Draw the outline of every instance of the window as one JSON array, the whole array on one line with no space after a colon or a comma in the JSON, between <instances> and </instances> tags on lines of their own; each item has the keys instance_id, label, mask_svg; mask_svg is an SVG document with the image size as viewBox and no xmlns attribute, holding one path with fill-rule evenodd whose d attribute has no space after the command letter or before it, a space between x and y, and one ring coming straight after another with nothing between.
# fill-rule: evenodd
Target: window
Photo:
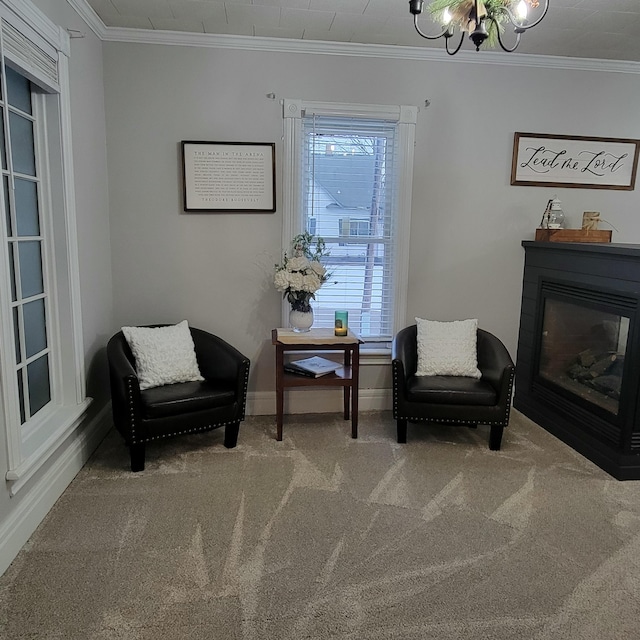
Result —
<instances>
[{"instance_id":1,"label":"window","mask_svg":"<svg viewBox=\"0 0 640 640\"><path fill-rule=\"evenodd\" d=\"M68 42L63 34L26 1L18 13L0 3L0 160L4 195L0 199L0 258L6 267L0 270L0 397L7 437L9 469L6 477L14 494L26 482L76 426L89 403L84 394L78 271L76 260L75 218L72 199L73 187L71 168L66 57L61 53Z\"/></svg>"},{"instance_id":2,"label":"window","mask_svg":"<svg viewBox=\"0 0 640 640\"><path fill-rule=\"evenodd\" d=\"M417 109L413 107L380 107L369 105L343 105L284 100L285 133L285 220L282 231L285 249L293 236L305 230L324 239L331 254L324 261L333 278L317 292L314 304L314 327L333 327L335 309L349 310L349 326L367 342L388 342L404 323L406 302L407 258L414 131Z\"/></svg>"},{"instance_id":3,"label":"window","mask_svg":"<svg viewBox=\"0 0 640 640\"><path fill-rule=\"evenodd\" d=\"M4 191L4 202L11 297L11 308L15 349L15 370L21 424L25 424L51 400L48 325L46 318L49 312L49 287L44 272L43 257L44 229L41 218L42 184L36 168L41 162L35 146L38 134L32 96L35 92L30 81L9 67L5 67L3 75L2 95L6 95L6 100L1 100L0 105L7 116L0 145Z\"/></svg>"},{"instance_id":4,"label":"window","mask_svg":"<svg viewBox=\"0 0 640 640\"><path fill-rule=\"evenodd\" d=\"M344 239L354 236L358 236L367 237L371 235L371 223L370 219L339 218L338 222L339 236ZM344 240L339 246L345 246Z\"/></svg>"}]
</instances>

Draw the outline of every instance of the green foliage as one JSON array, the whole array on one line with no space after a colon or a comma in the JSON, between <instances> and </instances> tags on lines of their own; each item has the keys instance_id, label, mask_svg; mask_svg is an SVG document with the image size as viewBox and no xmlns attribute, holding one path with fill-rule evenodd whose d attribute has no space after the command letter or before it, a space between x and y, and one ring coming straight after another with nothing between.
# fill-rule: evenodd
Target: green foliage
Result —
<instances>
[{"instance_id":1,"label":"green foliage","mask_svg":"<svg viewBox=\"0 0 640 640\"><path fill-rule=\"evenodd\" d=\"M314 241L314 236L307 232L305 232L294 237L292 241L292 247L293 255L298 256L303 255L310 260L315 260L320 261L321 258L329 255L329 252L326 248L326 244L323 238L319 237Z\"/></svg>"},{"instance_id":2,"label":"green foliage","mask_svg":"<svg viewBox=\"0 0 640 640\"><path fill-rule=\"evenodd\" d=\"M432 0L428 10L432 13L436 13L443 12L445 8L449 8L453 12L462 6L469 5L470 0ZM509 4L509 0L482 0L483 3L489 15L500 13L505 6Z\"/></svg>"},{"instance_id":3,"label":"green foliage","mask_svg":"<svg viewBox=\"0 0 640 640\"><path fill-rule=\"evenodd\" d=\"M481 0L487 12L487 18L485 24L488 34L486 42L487 47L495 47L498 43L498 29L501 33L504 29L503 22L508 18L505 9L511 2L511 0ZM474 4L473 0L432 0L429 6L429 12L440 22L444 10L448 8L453 18L453 23L459 28L466 30L469 15L469 11L474 8Z\"/></svg>"}]
</instances>

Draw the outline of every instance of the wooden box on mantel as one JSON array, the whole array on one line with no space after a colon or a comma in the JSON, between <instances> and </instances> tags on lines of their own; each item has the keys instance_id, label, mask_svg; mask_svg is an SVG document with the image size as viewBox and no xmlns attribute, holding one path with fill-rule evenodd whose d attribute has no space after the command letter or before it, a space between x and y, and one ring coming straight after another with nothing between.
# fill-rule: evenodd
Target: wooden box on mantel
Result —
<instances>
[{"instance_id":1,"label":"wooden box on mantel","mask_svg":"<svg viewBox=\"0 0 640 640\"><path fill-rule=\"evenodd\" d=\"M535 241L560 242L578 242L583 243L587 242L598 243L606 243L611 242L612 230L595 230L573 229L553 229L537 228L535 232Z\"/></svg>"}]
</instances>

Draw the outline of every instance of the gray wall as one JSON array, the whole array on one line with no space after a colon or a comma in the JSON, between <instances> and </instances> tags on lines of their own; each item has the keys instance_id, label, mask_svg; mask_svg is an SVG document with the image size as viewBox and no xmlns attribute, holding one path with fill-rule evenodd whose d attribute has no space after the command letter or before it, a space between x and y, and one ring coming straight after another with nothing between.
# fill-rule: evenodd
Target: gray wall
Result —
<instances>
[{"instance_id":1,"label":"gray wall","mask_svg":"<svg viewBox=\"0 0 640 640\"><path fill-rule=\"evenodd\" d=\"M87 371L87 394L93 398L97 410L103 407L110 397L104 346L114 330L113 309L106 139L102 43L65 0L33 0L34 4L54 23L84 37L72 37L69 65L71 97L71 115L76 207L85 364Z\"/></svg>"},{"instance_id":2,"label":"gray wall","mask_svg":"<svg viewBox=\"0 0 640 640\"><path fill-rule=\"evenodd\" d=\"M106 153L106 140L102 67L102 44L65 1L42 1L33 3L49 18L63 28L77 29L86 34L85 38L71 40L70 68L72 132L75 179L83 327L88 394L94 398L87 421L59 449L29 482L11 499L9 495L9 487L3 483L0 494L0 574L34 528L49 509L90 454L91 450L78 450L74 446L89 424L95 425L99 417L104 418L109 394L104 353L105 340L113 331L113 310ZM4 478L7 468L4 428L0 430L0 475Z\"/></svg>"},{"instance_id":3,"label":"gray wall","mask_svg":"<svg viewBox=\"0 0 640 640\"><path fill-rule=\"evenodd\" d=\"M481 326L500 335L515 358L518 327L523 257L520 241L532 238L548 199L557 193L563 203L569 226L580 226L583 210L597 210L618 229L614 241L640 242L639 192L509 186L514 131L640 138L640 121L633 106L640 100L640 83L637 75L597 71L560 70L463 63L442 54L441 62L240 51L141 44L105 43L105 80L115 319L117 324L187 320L226 338L252 359L251 392L270 394L274 386L270 329L281 324L280 298L272 286L272 265L279 261L281 245L282 120L280 103L265 97L270 91L282 97L343 102L411 104L421 107L417 126L411 236L408 323L417 315L437 320L478 317ZM278 210L275 214L186 214L182 212L179 143L184 140L277 142ZM363 388L389 387L388 366L366 367Z\"/></svg>"}]
</instances>

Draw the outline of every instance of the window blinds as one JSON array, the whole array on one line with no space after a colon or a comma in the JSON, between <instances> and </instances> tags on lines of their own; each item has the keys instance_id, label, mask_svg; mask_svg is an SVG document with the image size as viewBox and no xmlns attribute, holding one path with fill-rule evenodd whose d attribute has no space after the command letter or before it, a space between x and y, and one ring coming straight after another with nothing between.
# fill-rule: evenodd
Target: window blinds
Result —
<instances>
[{"instance_id":1,"label":"window blinds","mask_svg":"<svg viewBox=\"0 0 640 640\"><path fill-rule=\"evenodd\" d=\"M16 21L15 25L3 18L1 22L2 52L5 59L33 82L48 92L59 92L59 84L58 53L55 48L41 37L28 25L12 15L12 20Z\"/></svg>"},{"instance_id":2,"label":"window blinds","mask_svg":"<svg viewBox=\"0 0 640 640\"><path fill-rule=\"evenodd\" d=\"M349 326L366 341L386 341L392 338L394 312L393 308L395 279L397 166L397 122L349 117L323 116L305 113L302 119L303 147L301 174L303 183L301 208L305 230L325 239L330 256L323 261L333 277L317 292L314 306L314 327L332 327L336 308L349 311Z\"/></svg>"}]
</instances>

